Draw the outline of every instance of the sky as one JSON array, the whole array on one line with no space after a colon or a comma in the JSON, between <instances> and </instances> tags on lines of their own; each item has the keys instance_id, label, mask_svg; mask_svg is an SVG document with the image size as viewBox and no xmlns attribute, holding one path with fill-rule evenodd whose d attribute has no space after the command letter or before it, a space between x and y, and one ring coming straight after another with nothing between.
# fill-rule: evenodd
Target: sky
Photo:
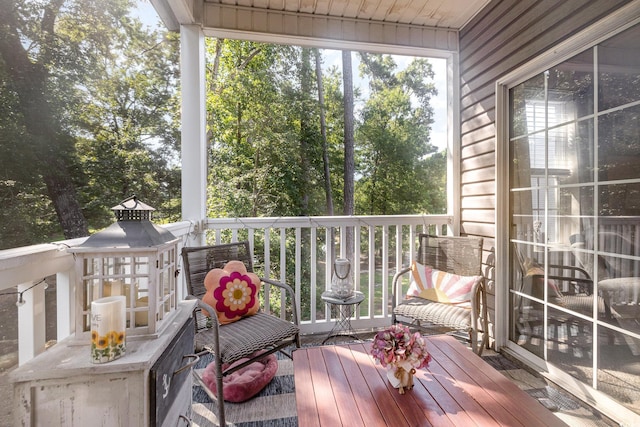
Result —
<instances>
[{"instance_id":1,"label":"sky","mask_svg":"<svg viewBox=\"0 0 640 427\"><path fill-rule=\"evenodd\" d=\"M431 142L440 151L446 148L447 138L447 99L446 64L446 60L437 58L428 58L432 64L435 74L434 82L438 92L437 96L432 99L432 105L434 112L434 122L432 126L431 138ZM136 10L138 16L144 24L153 27L161 25L161 21L150 2L147 0L137 0L138 6ZM337 51L333 51L334 53L329 52L323 63L327 67L334 65L341 66L341 56ZM393 56L400 68L405 68L412 57ZM354 54L354 60L353 62L354 70L353 74L355 83L358 84L358 76L357 65ZM360 80L361 85L365 83Z\"/></svg>"}]
</instances>

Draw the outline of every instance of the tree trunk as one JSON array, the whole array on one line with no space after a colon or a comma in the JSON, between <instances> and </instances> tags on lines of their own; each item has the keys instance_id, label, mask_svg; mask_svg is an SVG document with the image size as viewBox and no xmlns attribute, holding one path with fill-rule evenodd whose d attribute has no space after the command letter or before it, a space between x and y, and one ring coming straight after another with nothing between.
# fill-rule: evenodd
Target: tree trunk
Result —
<instances>
[{"instance_id":1,"label":"tree trunk","mask_svg":"<svg viewBox=\"0 0 640 427\"><path fill-rule=\"evenodd\" d=\"M32 165L34 172L42 174L47 190L48 195L54 206L65 237L69 239L88 235L88 227L77 198L75 187L68 168L73 150L73 139L67 135L53 112L55 107L48 96L47 82L50 76L45 64L49 62L48 47L43 45L39 62L32 62L18 36L17 17L12 13L14 8L3 5L0 12L0 57L4 63L8 79L7 84L16 92L19 111L23 118L25 127L28 133L25 137L25 145L30 144L35 153L38 164ZM53 24L61 2L54 2L44 13L41 27L48 39L53 39Z\"/></svg>"},{"instance_id":2,"label":"tree trunk","mask_svg":"<svg viewBox=\"0 0 640 427\"><path fill-rule=\"evenodd\" d=\"M310 101L311 85L311 50L303 47L301 57L300 77L301 79L301 89L300 130L300 165L301 163L299 188L300 198L300 215L309 215L309 167L308 150L309 140L311 135L310 126L311 121L308 101Z\"/></svg>"},{"instance_id":3,"label":"tree trunk","mask_svg":"<svg viewBox=\"0 0 640 427\"><path fill-rule=\"evenodd\" d=\"M344 103L344 215L354 215L354 175L355 171L354 148L354 101L351 51L342 51L343 69ZM354 239L352 227L347 227L345 242L346 247L342 251L345 256L353 261L353 249Z\"/></svg>"},{"instance_id":4,"label":"tree trunk","mask_svg":"<svg viewBox=\"0 0 640 427\"><path fill-rule=\"evenodd\" d=\"M324 182L327 214L331 216L334 215L334 209L331 183L327 136L326 127L325 101L324 97L323 76L321 64L321 56L319 50L315 49L316 73L318 92L318 98L320 118L320 124L323 160Z\"/></svg>"},{"instance_id":5,"label":"tree trunk","mask_svg":"<svg viewBox=\"0 0 640 427\"><path fill-rule=\"evenodd\" d=\"M216 39L215 46L215 52L214 57L213 64L210 70L210 80L208 84L209 92L217 95L218 73L219 73L220 61L222 55L222 51L225 40L224 38ZM211 126L207 126L207 141L212 141L212 133ZM213 123L215 118L213 110L208 118L208 124Z\"/></svg>"}]
</instances>

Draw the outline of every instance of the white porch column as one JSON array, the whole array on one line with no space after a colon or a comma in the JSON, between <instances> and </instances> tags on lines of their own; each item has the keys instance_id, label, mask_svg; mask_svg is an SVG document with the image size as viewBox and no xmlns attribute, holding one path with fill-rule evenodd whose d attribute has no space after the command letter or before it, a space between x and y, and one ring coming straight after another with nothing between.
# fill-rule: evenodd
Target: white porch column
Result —
<instances>
[{"instance_id":1,"label":"white porch column","mask_svg":"<svg viewBox=\"0 0 640 427\"><path fill-rule=\"evenodd\" d=\"M204 243L204 236L202 228L202 222L206 217L207 159L205 85L205 38L200 26L196 25L182 25L180 29L181 49L181 80L182 102L181 108L182 184L182 218L193 223L195 233L190 234L187 245L199 245Z\"/></svg>"},{"instance_id":2,"label":"white porch column","mask_svg":"<svg viewBox=\"0 0 640 427\"><path fill-rule=\"evenodd\" d=\"M447 215L453 215L454 221L449 228L448 232L455 236L459 235L460 231L461 215L461 157L460 116L460 87L459 64L459 55L456 53L451 53L447 58L447 98L448 108L447 127L448 131L447 142L447 187L446 191L447 197Z\"/></svg>"}]
</instances>

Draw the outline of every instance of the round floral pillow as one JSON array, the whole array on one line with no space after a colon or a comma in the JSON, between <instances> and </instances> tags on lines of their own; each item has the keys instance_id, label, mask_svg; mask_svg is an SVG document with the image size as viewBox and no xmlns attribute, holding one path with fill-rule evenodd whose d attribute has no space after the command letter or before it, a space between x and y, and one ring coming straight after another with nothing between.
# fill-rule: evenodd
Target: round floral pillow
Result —
<instances>
[{"instance_id":1,"label":"round floral pillow","mask_svg":"<svg viewBox=\"0 0 640 427\"><path fill-rule=\"evenodd\" d=\"M207 291L203 298L204 302L212 306L215 310L220 323L225 324L235 321L245 316L256 314L259 309L258 294L261 282L256 274L248 272L244 263L240 261L230 261L224 267L210 270L205 277L204 282Z\"/></svg>"}]
</instances>

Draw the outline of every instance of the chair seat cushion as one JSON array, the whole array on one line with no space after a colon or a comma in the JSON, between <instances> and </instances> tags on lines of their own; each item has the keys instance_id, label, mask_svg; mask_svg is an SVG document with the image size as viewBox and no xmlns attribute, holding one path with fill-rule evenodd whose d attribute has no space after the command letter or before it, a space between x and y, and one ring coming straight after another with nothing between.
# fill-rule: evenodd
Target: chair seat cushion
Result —
<instances>
[{"instance_id":1,"label":"chair seat cushion","mask_svg":"<svg viewBox=\"0 0 640 427\"><path fill-rule=\"evenodd\" d=\"M259 312L252 316L244 317L232 323L221 325L219 329L220 357L223 363L232 363L243 357L247 357L259 350L280 344L282 340L290 339L294 342L299 329L295 324L263 312ZM209 349L213 351L212 345L215 336L214 329L197 332L196 338L196 350Z\"/></svg>"},{"instance_id":2,"label":"chair seat cushion","mask_svg":"<svg viewBox=\"0 0 640 427\"><path fill-rule=\"evenodd\" d=\"M228 375L223 377L223 396L224 400L235 403L246 401L258 393L272 380L276 373L278 368L278 364L277 359L273 353L260 360L252 363ZM206 385L217 397L216 376L215 362L211 362L206 368L201 378ZM243 358L231 364L223 364L223 370L232 368L248 360L250 358ZM255 354L250 356L252 357L259 355Z\"/></svg>"},{"instance_id":3,"label":"chair seat cushion","mask_svg":"<svg viewBox=\"0 0 640 427\"><path fill-rule=\"evenodd\" d=\"M471 321L470 308L457 305L436 302L426 299L418 297L412 297L400 303L394 310L394 314L417 320L421 322L426 322L453 329L469 329L471 326Z\"/></svg>"}]
</instances>

